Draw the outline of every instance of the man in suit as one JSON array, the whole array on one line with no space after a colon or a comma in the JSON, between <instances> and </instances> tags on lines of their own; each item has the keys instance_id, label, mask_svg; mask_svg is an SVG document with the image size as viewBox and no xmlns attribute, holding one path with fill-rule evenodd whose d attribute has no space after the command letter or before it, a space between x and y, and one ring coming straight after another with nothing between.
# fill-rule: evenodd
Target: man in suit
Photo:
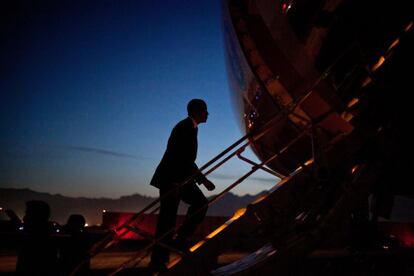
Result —
<instances>
[{"instance_id":1,"label":"man in suit","mask_svg":"<svg viewBox=\"0 0 414 276\"><path fill-rule=\"evenodd\" d=\"M196 184L202 184L210 191L215 188L214 184L205 177L199 170L195 162L197 154L197 139L198 125L207 121L208 113L206 103L200 99L193 99L187 104L188 117L177 124L173 129L168 141L167 148L162 159L155 172L150 184L159 189L161 202L156 231L156 238L162 238L162 242L175 247L180 250L184 251L188 250L187 240L194 232L199 223L204 219L208 206L208 201ZM169 260L169 251L161 246L155 244L151 257L150 268L157 271L165 269L165 265ZM175 227L178 208L181 199L189 205L185 219L182 226L178 230L173 241L174 231L169 231ZM195 178L184 185L182 184L192 176Z\"/></svg>"}]
</instances>

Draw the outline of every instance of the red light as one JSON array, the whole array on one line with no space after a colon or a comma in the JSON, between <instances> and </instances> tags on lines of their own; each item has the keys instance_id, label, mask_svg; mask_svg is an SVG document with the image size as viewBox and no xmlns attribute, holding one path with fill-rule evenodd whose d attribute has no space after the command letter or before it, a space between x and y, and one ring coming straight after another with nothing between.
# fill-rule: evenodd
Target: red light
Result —
<instances>
[{"instance_id":1,"label":"red light","mask_svg":"<svg viewBox=\"0 0 414 276\"><path fill-rule=\"evenodd\" d=\"M288 5L285 3L283 3L282 6L282 13L286 13Z\"/></svg>"},{"instance_id":2,"label":"red light","mask_svg":"<svg viewBox=\"0 0 414 276\"><path fill-rule=\"evenodd\" d=\"M111 229L115 231L117 229L132 217L135 213L119 212L111 212L107 210L105 213L102 213L103 217L103 221L102 226ZM228 217L206 217L198 228L194 236L195 238L200 239L204 237L210 233L219 226L228 220ZM144 214L143 216L137 219L138 220L131 224L139 228L146 233L150 235L154 235L157 222L158 214ZM122 239L137 239L142 240L144 238L138 234L131 231L124 229L115 232L118 236L122 236ZM185 215L177 215L177 225L181 225L185 218Z\"/></svg>"},{"instance_id":3,"label":"red light","mask_svg":"<svg viewBox=\"0 0 414 276\"><path fill-rule=\"evenodd\" d=\"M387 235L388 236L393 236L400 242L403 247L407 247L412 248L414 247L414 224L409 222L406 223L402 222L381 222L380 221L379 226L383 233Z\"/></svg>"}]
</instances>

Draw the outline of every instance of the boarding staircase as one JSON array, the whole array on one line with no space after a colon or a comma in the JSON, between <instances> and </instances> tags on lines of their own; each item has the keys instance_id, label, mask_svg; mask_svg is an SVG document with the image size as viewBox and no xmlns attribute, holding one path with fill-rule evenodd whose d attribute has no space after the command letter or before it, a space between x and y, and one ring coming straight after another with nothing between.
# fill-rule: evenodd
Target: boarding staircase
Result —
<instances>
[{"instance_id":1,"label":"boarding staircase","mask_svg":"<svg viewBox=\"0 0 414 276\"><path fill-rule=\"evenodd\" d=\"M297 248L301 247L302 256L312 250L318 239L331 225L328 214L323 214L329 218L322 219L321 216L326 209L326 197L331 194L344 195L336 190L338 185L331 185L334 181L341 186L341 192L345 189L354 190L350 186L360 182L358 178L361 168L352 163L353 158L349 156L340 156L329 148L323 149L326 153L325 158L330 154L332 160L323 161L335 165L337 171L331 170L330 174L335 175L328 179L317 175L317 168L320 161L317 156L303 164L288 176L284 176L264 166L275 159L304 136L311 137L313 147L316 139L315 129L327 114L310 122L297 136L278 152L260 163L256 163L242 156L243 151L255 141L265 135L277 122L294 113L295 109L311 95L314 91L310 91L301 98L290 104L277 115L261 127L250 132L214 158L200 169L206 175L211 173L232 158L236 156L252 165L252 169L242 176L209 201L209 205L213 204L259 169L272 174L282 179L272 189L244 209L240 209L226 222L202 240L192 246L189 253L184 253L160 241L136 226L144 214L157 212L160 199L154 201L96 244L88 253L87 259L116 244L128 231L133 231L150 241L149 245L132 258L113 271L110 275L114 275L127 268L136 267L151 251L152 246L157 243L178 254L178 258L170 262L167 274L182 275L195 275L209 273L220 275L237 273L243 271L257 270L263 263L268 263L269 258L275 258L286 252L294 252L298 254ZM217 257L232 248L237 244L244 244L249 248L257 248L257 251L237 263L217 269ZM340 150L342 154L351 154L357 148L353 142L351 151ZM327 199L331 202L338 202L332 198ZM349 203L347 198L342 201ZM182 185L190 182L191 178ZM321 223L327 226L321 227Z\"/></svg>"},{"instance_id":2,"label":"boarding staircase","mask_svg":"<svg viewBox=\"0 0 414 276\"><path fill-rule=\"evenodd\" d=\"M182 252L162 242L162 237L158 239L136 226L146 213L156 214L161 199L155 200L93 246L85 257L85 262L100 252L118 243L123 236L132 231L151 242L135 256L114 270L110 275L115 275L125 269L138 266L156 243L178 254L178 258L171 260L165 274L178 275L227 275L231 274L246 275L266 273L285 272L295 263L306 256L319 245L322 241L339 227L339 222L367 197L373 184L377 181L379 164L361 159L360 155L366 145L366 137L361 129L350 131L353 127L346 113L355 106L349 105L341 110L331 109L316 117L303 118L300 114L301 107L314 97L321 82L326 82L331 75L333 67L341 63L339 58L317 79L311 89L299 97L283 106L278 113L266 122L252 129L248 133L199 169L205 175L209 175L231 159L236 157L252 166L250 170L210 200L208 205L212 205L223 198L226 194L258 170L263 170L281 179L273 188L244 208L239 210L225 223L190 248L189 252ZM243 156L244 150L266 135L279 121L299 117L304 123L295 137L265 160L257 163ZM313 156L288 175L283 175L265 166L274 160L305 137L308 141ZM216 261L220 255L241 244L250 249L252 253L236 262L219 268ZM342 130L329 141L323 141L320 135L324 120L334 113L341 119ZM358 76L351 72L343 77L335 89L341 97L340 87L346 87L348 77L354 84L356 76L360 80L367 79L371 82L375 79L373 67L364 66L354 69ZM180 184L178 188L191 182L194 176ZM367 83L363 80L358 88L363 90ZM71 273L76 276L77 268ZM361 71L366 76L361 78Z\"/></svg>"}]
</instances>

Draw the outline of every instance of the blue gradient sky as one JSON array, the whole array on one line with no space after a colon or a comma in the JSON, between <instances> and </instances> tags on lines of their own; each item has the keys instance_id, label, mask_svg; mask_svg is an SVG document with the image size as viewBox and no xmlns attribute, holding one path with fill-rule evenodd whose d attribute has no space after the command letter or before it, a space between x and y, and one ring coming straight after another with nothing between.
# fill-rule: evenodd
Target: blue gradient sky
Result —
<instances>
[{"instance_id":1,"label":"blue gradient sky","mask_svg":"<svg viewBox=\"0 0 414 276\"><path fill-rule=\"evenodd\" d=\"M219 0L181 1L103 1L36 1L32 4L3 8L5 24L1 27L0 78L0 183L1 187L29 188L39 191L74 196L101 197L115 197L137 193L154 196L158 191L148 184L154 170L162 156L172 127L180 120L186 117L186 103L192 98L204 98L208 104L210 114L208 123L199 127L199 149L197 162L200 166L243 135L238 123L241 114L236 114L228 87L222 34L220 4ZM249 167L239 161L234 161L209 178L218 185L217 193ZM237 190L237 194L254 193L271 187L275 180L264 173L257 173Z\"/></svg>"}]
</instances>

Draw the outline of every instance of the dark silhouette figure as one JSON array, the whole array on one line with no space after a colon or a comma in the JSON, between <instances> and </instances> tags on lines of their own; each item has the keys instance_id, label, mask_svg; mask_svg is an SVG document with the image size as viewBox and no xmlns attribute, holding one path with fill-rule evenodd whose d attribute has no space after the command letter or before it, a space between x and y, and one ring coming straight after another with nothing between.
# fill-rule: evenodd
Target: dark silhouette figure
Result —
<instances>
[{"instance_id":1,"label":"dark silhouette figure","mask_svg":"<svg viewBox=\"0 0 414 276\"><path fill-rule=\"evenodd\" d=\"M57 275L58 251L55 241L52 238L52 229L49 223L50 212L50 208L47 203L42 201L33 200L26 202L26 209L24 219L24 227L25 235L22 246L18 254L18 258L16 268L17 275Z\"/></svg>"},{"instance_id":2,"label":"dark silhouette figure","mask_svg":"<svg viewBox=\"0 0 414 276\"><path fill-rule=\"evenodd\" d=\"M151 181L151 185L159 188L161 201L160 205L160 209L156 231L156 238L163 237L162 242L173 246L183 251L187 251L187 238L193 234L197 226L203 219L207 211L207 205L208 201L196 184L202 184L209 190L213 190L215 187L199 170L195 162L197 154L197 138L198 124L206 122L208 116L207 105L203 100L197 99L193 99L187 105L188 117L177 124L173 129L168 141L167 148L161 161L157 168ZM155 244L151 258L150 268L157 271L165 269L165 265L169 260L169 251L161 246ZM190 205L187 211L187 214L183 224L177 232L176 239L172 240L174 233L170 230L174 228L176 223L176 217L180 199ZM195 180L190 182L179 188L180 184L187 180L191 175L196 175Z\"/></svg>"},{"instance_id":3,"label":"dark silhouette figure","mask_svg":"<svg viewBox=\"0 0 414 276\"><path fill-rule=\"evenodd\" d=\"M61 265L61 271L63 275L69 275L81 262L85 256L88 250L91 245L87 234L84 230L85 223L85 219L82 215L78 214L72 214L69 218L63 230L65 235L68 235L62 244L60 255ZM87 275L90 271L90 262L88 261L82 264L80 268L77 271L76 275Z\"/></svg>"}]
</instances>

